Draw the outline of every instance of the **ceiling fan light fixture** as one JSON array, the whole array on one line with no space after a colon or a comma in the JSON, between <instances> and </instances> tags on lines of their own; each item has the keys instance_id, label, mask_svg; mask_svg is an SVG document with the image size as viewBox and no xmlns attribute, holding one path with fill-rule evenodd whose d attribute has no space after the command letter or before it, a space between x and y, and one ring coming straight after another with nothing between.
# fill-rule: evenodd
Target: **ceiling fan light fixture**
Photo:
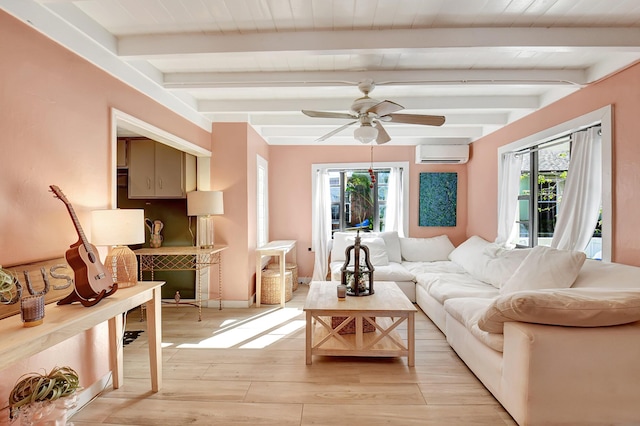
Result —
<instances>
[{"instance_id":1,"label":"ceiling fan light fixture","mask_svg":"<svg viewBox=\"0 0 640 426\"><path fill-rule=\"evenodd\" d=\"M370 143L377 138L378 134L378 130L370 125L363 125L355 129L354 134L354 138L364 144Z\"/></svg>"}]
</instances>

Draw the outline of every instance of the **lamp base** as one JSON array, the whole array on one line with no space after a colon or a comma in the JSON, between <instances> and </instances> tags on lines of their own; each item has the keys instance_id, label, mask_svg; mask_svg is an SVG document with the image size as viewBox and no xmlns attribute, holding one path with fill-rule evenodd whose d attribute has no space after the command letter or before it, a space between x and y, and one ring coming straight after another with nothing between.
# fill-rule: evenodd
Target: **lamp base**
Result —
<instances>
[{"instance_id":1,"label":"lamp base","mask_svg":"<svg viewBox=\"0 0 640 426\"><path fill-rule=\"evenodd\" d=\"M214 229L213 216L209 215L207 216L198 216L197 233L197 247L202 248L213 248L214 244Z\"/></svg>"},{"instance_id":2,"label":"lamp base","mask_svg":"<svg viewBox=\"0 0 640 426\"><path fill-rule=\"evenodd\" d=\"M117 283L119 288L131 287L137 284L138 264L136 255L128 246L114 246L105 259L105 267L109 269L112 274L114 282Z\"/></svg>"}]
</instances>

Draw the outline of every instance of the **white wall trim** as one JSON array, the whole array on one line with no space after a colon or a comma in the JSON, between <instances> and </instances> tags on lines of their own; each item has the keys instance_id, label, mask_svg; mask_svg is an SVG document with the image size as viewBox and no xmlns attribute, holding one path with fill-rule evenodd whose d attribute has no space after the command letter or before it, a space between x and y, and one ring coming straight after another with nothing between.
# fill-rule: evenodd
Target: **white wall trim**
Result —
<instances>
[{"instance_id":1,"label":"white wall trim","mask_svg":"<svg viewBox=\"0 0 640 426\"><path fill-rule=\"evenodd\" d=\"M265 215L266 239L265 243L269 241L269 177L268 161L264 158L258 154L256 154L256 181L256 205L258 209L260 207L259 200L260 183L259 178L259 170L260 168L264 169L265 173L265 182L264 195L266 207ZM260 219L260 215L256 211L257 230L261 229ZM268 257L265 257L265 262L268 262ZM259 241L255 241L257 242L259 247ZM258 239L261 236L257 235Z\"/></svg>"},{"instance_id":2,"label":"white wall trim","mask_svg":"<svg viewBox=\"0 0 640 426\"><path fill-rule=\"evenodd\" d=\"M111 142L110 151L111 163L110 169L111 181L111 208L117 208L117 148L118 128L122 128L148 138L167 145L184 152L197 156L197 189L208 190L210 187L210 163L211 151L205 149L195 144L119 110L111 107ZM208 307L209 292L210 286L209 267L199 271L204 273L200 276L201 282L201 292L206 296L202 306Z\"/></svg>"}]
</instances>

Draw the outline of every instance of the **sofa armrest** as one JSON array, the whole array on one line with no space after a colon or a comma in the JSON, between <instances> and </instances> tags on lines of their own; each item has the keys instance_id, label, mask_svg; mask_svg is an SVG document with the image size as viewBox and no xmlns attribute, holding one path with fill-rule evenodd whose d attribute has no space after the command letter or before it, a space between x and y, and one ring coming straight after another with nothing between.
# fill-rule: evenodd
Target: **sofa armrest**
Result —
<instances>
[{"instance_id":1,"label":"sofa armrest","mask_svg":"<svg viewBox=\"0 0 640 426\"><path fill-rule=\"evenodd\" d=\"M502 386L505 405L519 424L570 424L578 419L595 424L609 424L632 423L640 419L640 406L637 402L640 389L640 322L617 326L588 328L553 326L518 322L506 322L504 326L504 337Z\"/></svg>"}]
</instances>

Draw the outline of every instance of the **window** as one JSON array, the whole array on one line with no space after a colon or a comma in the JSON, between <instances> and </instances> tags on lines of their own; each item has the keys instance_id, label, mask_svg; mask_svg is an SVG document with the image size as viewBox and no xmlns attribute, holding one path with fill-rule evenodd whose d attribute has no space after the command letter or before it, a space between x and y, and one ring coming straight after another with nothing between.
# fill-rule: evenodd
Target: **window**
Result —
<instances>
[{"instance_id":1,"label":"window","mask_svg":"<svg viewBox=\"0 0 640 426\"><path fill-rule=\"evenodd\" d=\"M519 228L519 236L517 245L532 247L539 245L550 246L553 235L560 206L570 161L570 143L568 137L546 144L536 145L522 152L523 158L520 180L520 191L518 197L518 212L516 221Z\"/></svg>"},{"instance_id":2,"label":"window","mask_svg":"<svg viewBox=\"0 0 640 426\"><path fill-rule=\"evenodd\" d=\"M409 173L404 172L410 168L408 162L376 162L372 163L348 163L312 164L312 248L317 253L326 246L333 233L339 230L347 230L364 229L372 231L397 231L401 237L407 234L409 194ZM317 265L319 273L318 277L324 277L319 269L325 266L322 261ZM370 179L369 168L371 168L375 179Z\"/></svg>"},{"instance_id":3,"label":"window","mask_svg":"<svg viewBox=\"0 0 640 426\"><path fill-rule=\"evenodd\" d=\"M612 105L603 107L503 146L498 149L498 156L501 166L505 165L506 154L510 152L522 152L535 146L558 139L561 135L567 135L600 124L601 148L601 154L600 159L602 184L601 191L600 216L595 230L586 250L587 256L608 262L612 261L612 199L611 195L613 186L612 179L612 148L613 142L612 122ZM540 235L539 230L533 228L535 220L540 221L536 209L532 212L533 208L526 203L538 198L537 194L526 194L521 189L519 198L517 215L507 220L512 221L514 217L517 221L515 231L520 231L525 228L522 234L528 233L526 241L522 241L522 245L535 245L532 241L534 237L540 239L547 238ZM548 186L554 186L550 182L545 188L543 184L542 190L547 192L548 196L558 196L554 208L562 208L562 184L550 191ZM498 193L507 192L502 189L508 187L502 180L510 174L500 166L498 180ZM518 242L517 238L508 238L509 242ZM540 190L537 184L533 189ZM506 229L510 227L509 223L505 225Z\"/></svg>"},{"instance_id":4,"label":"window","mask_svg":"<svg viewBox=\"0 0 640 426\"><path fill-rule=\"evenodd\" d=\"M329 170L331 200L332 232L353 229L360 229L378 231L385 229L386 206L390 169L384 168L378 168L370 170L360 169Z\"/></svg>"}]
</instances>

